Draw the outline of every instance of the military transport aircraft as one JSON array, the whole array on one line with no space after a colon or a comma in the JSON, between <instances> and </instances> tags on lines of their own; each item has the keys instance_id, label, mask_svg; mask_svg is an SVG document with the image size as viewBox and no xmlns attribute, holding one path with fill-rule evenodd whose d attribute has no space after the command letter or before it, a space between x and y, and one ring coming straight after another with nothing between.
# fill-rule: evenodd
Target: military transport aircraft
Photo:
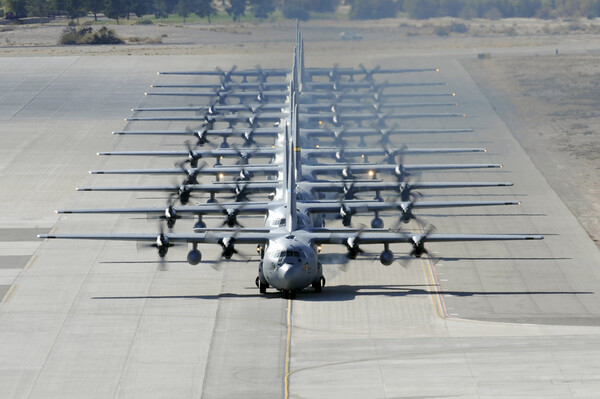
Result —
<instances>
[{"instance_id":1,"label":"military transport aircraft","mask_svg":"<svg viewBox=\"0 0 600 399\"><path fill-rule=\"evenodd\" d=\"M192 245L187 257L188 262L194 266L203 260L197 245L204 244L220 245L222 249L221 258L229 259L237 252L236 245L245 244L260 245L262 259L258 266L257 284L261 293L265 293L269 286L282 292L285 297L292 297L299 291L309 286L319 293L325 283L322 264L319 258L319 245L338 245L346 247L346 259L354 259L362 252L361 245L375 244L384 245L378 259L384 265L391 265L395 259L395 255L390 248L390 244L405 243L412 245L411 256L418 257L429 253L424 243L431 242L518 240L542 240L542 235L512 234L435 234L429 227L422 233L408 233L397 230L383 229L326 228L314 226L297 199L302 182L295 181L302 176L299 118L297 100L302 77L309 73L302 68L301 40L299 38L295 50L288 96L290 100L289 112L280 123L284 139L281 145L282 161L278 161L279 172L278 179L269 182L276 185L276 193L273 203L273 208L269 209L264 228L241 228L225 230L218 228L199 228L193 233L186 234L161 232L157 234L132 233L126 234L41 234L37 237L48 239L79 239L132 241L149 243L156 248L161 259L165 257L170 247L181 244ZM221 74L222 78L230 80L234 76L254 76L264 81L269 76L280 74L280 70L255 70L246 74L235 69ZM241 196L249 183L235 182ZM326 202L315 202L312 206L323 209L331 205ZM362 71L370 79L374 73L383 73L382 70ZM334 75L341 75L344 70L340 69L330 73ZM346 206L346 202L335 204L335 207ZM250 209L251 203L246 206Z\"/></svg>"}]
</instances>

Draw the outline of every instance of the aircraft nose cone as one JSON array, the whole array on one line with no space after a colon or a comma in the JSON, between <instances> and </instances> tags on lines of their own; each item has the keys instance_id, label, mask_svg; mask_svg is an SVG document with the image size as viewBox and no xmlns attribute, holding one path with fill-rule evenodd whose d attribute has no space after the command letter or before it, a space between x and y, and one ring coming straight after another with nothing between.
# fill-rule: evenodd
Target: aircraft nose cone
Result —
<instances>
[{"instance_id":1,"label":"aircraft nose cone","mask_svg":"<svg viewBox=\"0 0 600 399\"><path fill-rule=\"evenodd\" d=\"M281 289L290 290L298 288L298 283L300 279L301 275L301 271L299 266L291 264L286 263L278 268L277 273L281 286Z\"/></svg>"}]
</instances>

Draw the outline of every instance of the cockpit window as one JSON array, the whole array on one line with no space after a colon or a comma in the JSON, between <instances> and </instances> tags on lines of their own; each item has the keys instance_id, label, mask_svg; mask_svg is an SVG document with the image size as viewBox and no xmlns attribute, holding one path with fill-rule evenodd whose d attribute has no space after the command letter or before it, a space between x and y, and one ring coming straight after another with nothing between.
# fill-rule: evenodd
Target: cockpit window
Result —
<instances>
[{"instance_id":1,"label":"cockpit window","mask_svg":"<svg viewBox=\"0 0 600 399\"><path fill-rule=\"evenodd\" d=\"M272 227L285 226L286 224L286 219L284 218L280 218L282 219L276 219L271 221L271 223L270 223Z\"/></svg>"},{"instance_id":2,"label":"cockpit window","mask_svg":"<svg viewBox=\"0 0 600 399\"><path fill-rule=\"evenodd\" d=\"M281 251L275 254L278 260L277 263L279 266L283 264L287 258L298 258L295 260L300 261L300 251L296 250L287 250L285 251Z\"/></svg>"}]
</instances>

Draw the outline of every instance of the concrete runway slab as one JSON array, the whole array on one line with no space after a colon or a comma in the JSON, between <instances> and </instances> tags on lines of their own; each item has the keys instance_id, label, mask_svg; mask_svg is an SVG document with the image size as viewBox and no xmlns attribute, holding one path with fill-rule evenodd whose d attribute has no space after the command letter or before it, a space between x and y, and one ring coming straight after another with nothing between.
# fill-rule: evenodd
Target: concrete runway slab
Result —
<instances>
[{"instance_id":1,"label":"concrete runway slab","mask_svg":"<svg viewBox=\"0 0 600 399\"><path fill-rule=\"evenodd\" d=\"M2 96L0 133L6 138L0 152L0 218L6 240L0 243L0 257L31 256L0 303L0 397L15 398L144 398L317 397L441 397L488 398L515 397L595 398L600 387L600 302L598 297L600 254L571 213L545 181L456 59L375 54L368 61L384 65L440 67L443 71L431 79L448 81L468 118L457 120L410 120L405 125L419 127L474 127L476 132L451 136L411 135L403 138L411 145L483 145L490 151L483 155L407 158L405 162L501 162L506 166L500 171L423 173L423 179L514 181L512 188L428 192L432 199L517 198L525 203L518 209L426 211L439 232L546 233L545 241L521 243L438 244L430 248L442 258L437 265L418 259L405 268L397 264L386 268L369 259L352 263L344 274L333 265L327 266L328 285L320 296L306 291L290 302L273 293L260 297L253 283L256 273L256 256L250 260L223 263L216 271L208 263L193 267L184 262L186 249L175 247L168 254L167 271L161 272L153 250L137 252L135 243L16 240L8 234L12 228L22 240L26 232L52 228L54 232L155 232L155 224L126 216L53 215L54 208L113 207L164 203L164 196L152 194L106 193L76 193L77 186L166 182L156 177L87 175L91 168L168 166L171 161L96 157L97 150L157 149L183 140L156 138L111 137L110 131L143 127L123 122L131 107L161 104L157 99L143 96L159 70L265 65L289 67L291 52L271 55L270 63L258 55L240 60L233 54L174 57L81 57L0 58L0 86L11 96ZM332 61L327 54L307 54L308 65L356 64L350 55ZM203 252L208 261L216 258L218 249L207 247ZM189 221L176 228L181 231L191 228Z\"/></svg>"}]
</instances>

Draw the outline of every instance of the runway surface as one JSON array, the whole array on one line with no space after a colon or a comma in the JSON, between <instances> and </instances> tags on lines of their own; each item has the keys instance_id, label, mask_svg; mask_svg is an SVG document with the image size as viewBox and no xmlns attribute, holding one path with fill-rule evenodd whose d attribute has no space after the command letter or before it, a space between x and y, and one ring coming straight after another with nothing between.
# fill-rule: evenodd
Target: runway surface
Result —
<instances>
[{"instance_id":1,"label":"runway surface","mask_svg":"<svg viewBox=\"0 0 600 399\"><path fill-rule=\"evenodd\" d=\"M456 162L504 163L502 171L423 173L424 180L513 181L514 187L428 192L430 199L516 199L524 202L520 207L426 211L420 213L443 233L544 233L546 240L535 242L440 244L429 247L442 258L435 266L426 260L386 267L369 259L351 263L345 273L332 264L325 270L329 282L322 294L302 293L292 302L274 292L262 297L254 285L257 256L248 261L228 262L215 271L210 263L192 267L185 262L186 248L173 248L168 255L168 271L159 271L155 250L137 252L135 243L44 241L34 238L39 232L155 232L157 225L128 216L69 215L58 218L53 209L164 204L164 195L74 192L75 186L165 183L164 177L89 176L88 169L172 166L172 160L100 158L96 151L139 149L176 148L177 139L116 137L109 133L114 130L167 126L124 123L132 107L156 105L158 99L142 96L162 70L212 69L236 64L241 68L256 65L290 67L292 43L289 54L269 54L270 61L258 56L241 59L229 54L176 57L56 57L0 58L0 297L0 398L263 398L503 398L507 397L595 398L600 390L600 252L555 192L551 188L455 58L375 54L368 60L372 65L441 68L441 73L418 78L447 81L468 118L410 121L416 127L471 127L476 132L453 135L408 135L404 141L409 145L486 146L488 154L405 157L405 163ZM307 53L308 66L356 65L355 59ZM203 253L209 260L216 257L209 249ZM182 102L160 99L161 104Z\"/></svg>"}]
</instances>

